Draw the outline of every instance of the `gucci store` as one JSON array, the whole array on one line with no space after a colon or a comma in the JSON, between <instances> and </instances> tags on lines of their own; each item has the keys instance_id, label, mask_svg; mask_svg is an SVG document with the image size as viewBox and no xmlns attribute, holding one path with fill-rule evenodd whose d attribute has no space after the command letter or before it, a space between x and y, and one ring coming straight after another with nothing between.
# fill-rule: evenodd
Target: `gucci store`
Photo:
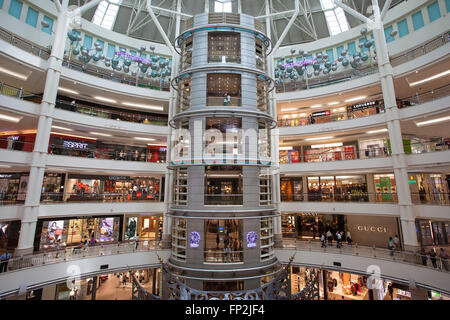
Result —
<instances>
[{"instance_id":1,"label":"gucci store","mask_svg":"<svg viewBox=\"0 0 450 320\"><path fill-rule=\"evenodd\" d=\"M339 231L350 232L353 242L363 246L373 246L387 248L389 237L400 236L398 219L394 217L355 215L324 214L316 213L282 213L282 228L283 238L294 238L307 241L307 240L320 241L320 235L330 230L333 235L335 242L336 240L335 232Z\"/></svg>"}]
</instances>

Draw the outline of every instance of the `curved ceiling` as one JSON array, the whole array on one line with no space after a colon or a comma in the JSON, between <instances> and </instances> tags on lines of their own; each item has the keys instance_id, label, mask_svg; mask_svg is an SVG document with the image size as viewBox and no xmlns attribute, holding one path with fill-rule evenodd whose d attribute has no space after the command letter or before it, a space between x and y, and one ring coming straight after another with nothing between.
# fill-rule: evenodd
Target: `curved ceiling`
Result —
<instances>
[{"instance_id":1,"label":"curved ceiling","mask_svg":"<svg viewBox=\"0 0 450 320\"><path fill-rule=\"evenodd\" d=\"M127 35L134 38L163 43L163 38L158 31L149 14L146 7L147 0L121 0L117 16L113 25L112 30L119 33ZM319 0L299 0L300 13L285 38L281 45L283 46L314 41L318 39L325 38L330 36L325 16ZM271 14L286 12L285 14L279 14L271 17L271 40L275 43L281 35L292 15L295 7L295 0L232 0L232 12L237 13L240 7L242 13L257 17L266 15L266 3L268 3ZM181 12L185 14L181 18L182 22L191 16L205 12L205 7L209 4L210 12L214 11L215 0L152 0L152 7L159 22L169 38L173 42L175 38L175 15L169 11L177 11L177 2L181 2ZM343 0L343 2L357 11L367 16L371 16L371 0ZM350 29L362 23L358 20L345 13ZM96 8L95 6L82 16L87 20L92 21ZM90 0L70 0L70 5L80 6ZM391 6L392 7L405 0L393 0ZM382 9L386 0L379 0L379 4ZM260 19L265 27L265 18Z\"/></svg>"}]
</instances>

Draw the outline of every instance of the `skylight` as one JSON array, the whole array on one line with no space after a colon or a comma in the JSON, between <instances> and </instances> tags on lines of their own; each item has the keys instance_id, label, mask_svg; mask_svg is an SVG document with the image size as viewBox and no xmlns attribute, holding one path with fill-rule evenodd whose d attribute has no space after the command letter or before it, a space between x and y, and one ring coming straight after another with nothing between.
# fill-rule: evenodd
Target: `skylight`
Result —
<instances>
[{"instance_id":1,"label":"skylight","mask_svg":"<svg viewBox=\"0 0 450 320\"><path fill-rule=\"evenodd\" d=\"M104 0L99 3L93 17L92 21L93 23L105 28L111 30L117 16L121 0Z\"/></svg>"},{"instance_id":2,"label":"skylight","mask_svg":"<svg viewBox=\"0 0 450 320\"><path fill-rule=\"evenodd\" d=\"M349 30L349 25L343 9L335 6L333 0L320 0L322 9L324 12L327 22L330 34L333 36L345 31Z\"/></svg>"},{"instance_id":3,"label":"skylight","mask_svg":"<svg viewBox=\"0 0 450 320\"><path fill-rule=\"evenodd\" d=\"M220 12L231 13L232 11L232 2L229 0L216 0L215 3L214 11L216 12Z\"/></svg>"}]
</instances>

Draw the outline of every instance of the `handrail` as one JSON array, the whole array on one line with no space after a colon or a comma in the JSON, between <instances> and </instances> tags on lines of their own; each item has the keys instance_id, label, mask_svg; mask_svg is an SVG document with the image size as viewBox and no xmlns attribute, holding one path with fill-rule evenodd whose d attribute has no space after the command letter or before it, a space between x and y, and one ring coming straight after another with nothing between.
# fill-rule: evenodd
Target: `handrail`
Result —
<instances>
[{"instance_id":1,"label":"handrail","mask_svg":"<svg viewBox=\"0 0 450 320\"><path fill-rule=\"evenodd\" d=\"M94 257L139 252L156 250L160 249L160 241L147 240L145 241L129 241L111 244L99 244L86 246L80 245L76 247L72 247L68 248L18 257L10 259L8 265L8 272L12 272L21 270L28 268L64 262L77 260Z\"/></svg>"},{"instance_id":2,"label":"handrail","mask_svg":"<svg viewBox=\"0 0 450 320\"><path fill-rule=\"evenodd\" d=\"M329 246L327 241L324 246L320 241L304 241L296 239L292 241L292 240L283 239L283 249L292 249L296 251L309 251L327 253L340 254L380 259L413 265L419 265L426 268L448 273L450 273L448 260L438 257L439 251L435 257L430 257L429 252L425 254L407 251L402 251L393 247L393 250L366 246L361 246L356 243L349 245L342 241L340 247L335 246L338 242L334 241L334 245Z\"/></svg>"},{"instance_id":3,"label":"handrail","mask_svg":"<svg viewBox=\"0 0 450 320\"><path fill-rule=\"evenodd\" d=\"M320 192L298 193L300 194L290 193L281 193L281 201L284 202L357 202L380 203L397 203L398 199L397 197L397 193L387 192L378 192L374 193L364 192L359 192L359 190L354 190L355 192Z\"/></svg>"},{"instance_id":4,"label":"handrail","mask_svg":"<svg viewBox=\"0 0 450 320\"><path fill-rule=\"evenodd\" d=\"M102 202L121 202L144 201L159 201L159 193L141 191L129 192L78 192L41 192L41 203L69 202L101 201Z\"/></svg>"},{"instance_id":5,"label":"handrail","mask_svg":"<svg viewBox=\"0 0 450 320\"><path fill-rule=\"evenodd\" d=\"M277 93L281 93L293 91L307 90L316 87L329 85L344 81L357 79L372 74L378 73L378 66L368 66L364 65L361 69L352 69L341 72L311 79L306 79L304 80L299 78L297 81L281 82L279 86L277 86ZM450 40L449 36L450 32L446 30L446 32L421 45L411 49L396 56L390 58L391 65L394 67L424 55L434 50L447 44Z\"/></svg>"}]
</instances>

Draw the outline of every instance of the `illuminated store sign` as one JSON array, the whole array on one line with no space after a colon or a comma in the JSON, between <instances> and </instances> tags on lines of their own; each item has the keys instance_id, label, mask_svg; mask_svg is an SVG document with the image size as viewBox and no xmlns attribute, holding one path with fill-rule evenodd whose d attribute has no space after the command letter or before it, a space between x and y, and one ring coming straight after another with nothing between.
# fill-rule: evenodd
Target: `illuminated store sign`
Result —
<instances>
[{"instance_id":1,"label":"illuminated store sign","mask_svg":"<svg viewBox=\"0 0 450 320\"><path fill-rule=\"evenodd\" d=\"M301 67L315 64L318 61L314 58L312 59L308 59L285 64L284 65L285 68L294 67Z\"/></svg>"},{"instance_id":2,"label":"illuminated store sign","mask_svg":"<svg viewBox=\"0 0 450 320\"><path fill-rule=\"evenodd\" d=\"M369 102L357 104L352 106L352 110L356 110L369 108L372 107L378 103L375 101L371 101L373 102Z\"/></svg>"},{"instance_id":3,"label":"illuminated store sign","mask_svg":"<svg viewBox=\"0 0 450 320\"><path fill-rule=\"evenodd\" d=\"M379 227L374 226L364 225L359 225L356 227L358 231L377 232L383 233L387 233L387 228L382 226L377 226Z\"/></svg>"},{"instance_id":4,"label":"illuminated store sign","mask_svg":"<svg viewBox=\"0 0 450 320\"><path fill-rule=\"evenodd\" d=\"M248 232L246 237L247 243L247 248L251 248L256 247L257 235L257 233L253 231L249 231L251 232Z\"/></svg>"},{"instance_id":5,"label":"illuminated store sign","mask_svg":"<svg viewBox=\"0 0 450 320\"><path fill-rule=\"evenodd\" d=\"M325 110L327 111L324 111L312 113L312 117L314 117L325 116L330 115L330 111L329 110Z\"/></svg>"},{"instance_id":6,"label":"illuminated store sign","mask_svg":"<svg viewBox=\"0 0 450 320\"><path fill-rule=\"evenodd\" d=\"M198 248L200 243L200 234L197 232L196 231L192 231L189 235L190 248Z\"/></svg>"},{"instance_id":7,"label":"illuminated store sign","mask_svg":"<svg viewBox=\"0 0 450 320\"><path fill-rule=\"evenodd\" d=\"M83 143L71 141L64 140L63 143L63 147L67 149L86 149L88 144L87 143Z\"/></svg>"}]
</instances>

